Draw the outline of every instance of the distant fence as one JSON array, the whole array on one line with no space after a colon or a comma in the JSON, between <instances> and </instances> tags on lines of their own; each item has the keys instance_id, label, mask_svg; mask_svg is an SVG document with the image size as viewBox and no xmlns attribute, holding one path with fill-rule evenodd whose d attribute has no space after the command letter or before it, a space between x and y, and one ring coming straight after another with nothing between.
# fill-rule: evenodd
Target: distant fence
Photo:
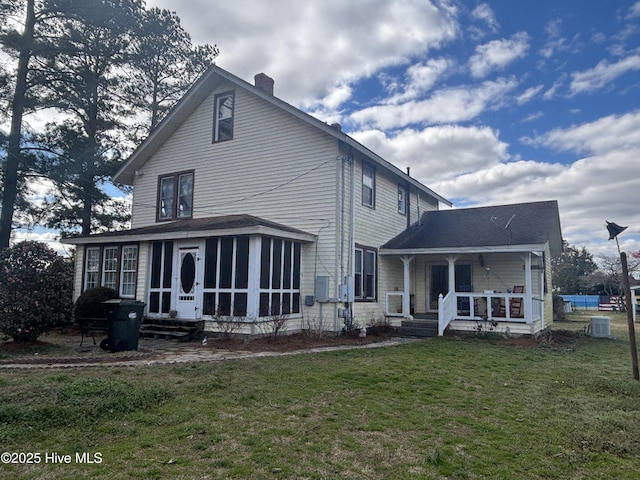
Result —
<instances>
[{"instance_id":1,"label":"distant fence","mask_svg":"<svg viewBox=\"0 0 640 480\"><path fill-rule=\"evenodd\" d=\"M572 309L585 310L598 310L600 302L600 296L596 295L561 295L565 302L571 302Z\"/></svg>"},{"instance_id":2,"label":"distant fence","mask_svg":"<svg viewBox=\"0 0 640 480\"><path fill-rule=\"evenodd\" d=\"M564 301L571 303L572 310L589 310L612 311L624 311L624 306L622 298L617 296L593 295L561 295Z\"/></svg>"}]
</instances>

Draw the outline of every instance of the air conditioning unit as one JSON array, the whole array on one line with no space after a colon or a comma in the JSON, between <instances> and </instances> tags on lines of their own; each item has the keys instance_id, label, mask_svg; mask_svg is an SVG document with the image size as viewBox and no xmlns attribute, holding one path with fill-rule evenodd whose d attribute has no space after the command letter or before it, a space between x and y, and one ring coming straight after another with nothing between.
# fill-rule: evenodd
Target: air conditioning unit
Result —
<instances>
[{"instance_id":1,"label":"air conditioning unit","mask_svg":"<svg viewBox=\"0 0 640 480\"><path fill-rule=\"evenodd\" d=\"M610 322L610 318L605 316L590 316L591 326L591 335L596 338L611 338Z\"/></svg>"}]
</instances>

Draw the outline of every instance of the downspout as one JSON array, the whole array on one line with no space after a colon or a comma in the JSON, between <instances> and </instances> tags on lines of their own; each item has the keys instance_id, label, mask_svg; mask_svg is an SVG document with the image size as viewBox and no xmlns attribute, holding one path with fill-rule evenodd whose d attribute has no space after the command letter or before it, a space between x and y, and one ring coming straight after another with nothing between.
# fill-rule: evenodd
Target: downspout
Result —
<instances>
[{"instance_id":1,"label":"downspout","mask_svg":"<svg viewBox=\"0 0 640 480\"><path fill-rule=\"evenodd\" d=\"M348 308L349 314L349 327L353 326L353 320L354 318L353 311L355 296L355 228L356 216L355 193L356 184L355 181L355 160L352 149L350 153L351 175L351 211L350 234L350 249L349 253L350 259L350 268L349 275L352 280L348 283L351 287L350 296L351 301Z\"/></svg>"},{"instance_id":2,"label":"downspout","mask_svg":"<svg viewBox=\"0 0 640 480\"><path fill-rule=\"evenodd\" d=\"M410 199L411 197L410 182L407 180L405 188L406 190L406 205L407 223L407 227L408 229L411 225L411 208ZM410 177L410 167L407 167L407 176Z\"/></svg>"}]
</instances>

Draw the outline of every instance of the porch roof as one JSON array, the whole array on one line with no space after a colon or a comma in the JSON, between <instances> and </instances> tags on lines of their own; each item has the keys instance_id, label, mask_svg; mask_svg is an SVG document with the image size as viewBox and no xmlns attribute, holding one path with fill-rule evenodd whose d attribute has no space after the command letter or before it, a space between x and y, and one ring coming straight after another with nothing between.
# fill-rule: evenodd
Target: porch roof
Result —
<instances>
[{"instance_id":1,"label":"porch roof","mask_svg":"<svg viewBox=\"0 0 640 480\"><path fill-rule=\"evenodd\" d=\"M450 253L463 252L512 251L541 251L548 242L552 257L562 253L562 239L557 201L537 202L462 209L427 211L423 214L419 222L413 225L381 247L380 254Z\"/></svg>"},{"instance_id":2,"label":"porch roof","mask_svg":"<svg viewBox=\"0 0 640 480\"><path fill-rule=\"evenodd\" d=\"M115 242L126 242L172 240L191 238L202 238L210 236L241 235L259 234L309 242L315 241L316 236L307 232L254 216L244 214L181 220L157 223L153 225L126 230L109 232L84 236L80 235L62 239L61 242L67 244L97 244Z\"/></svg>"}]
</instances>

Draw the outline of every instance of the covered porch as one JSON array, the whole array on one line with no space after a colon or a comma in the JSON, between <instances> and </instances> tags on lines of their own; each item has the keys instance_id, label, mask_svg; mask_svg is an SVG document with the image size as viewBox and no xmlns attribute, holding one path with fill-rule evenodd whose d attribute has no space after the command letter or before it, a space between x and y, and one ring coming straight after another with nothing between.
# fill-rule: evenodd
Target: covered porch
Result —
<instances>
[{"instance_id":1,"label":"covered porch","mask_svg":"<svg viewBox=\"0 0 640 480\"><path fill-rule=\"evenodd\" d=\"M553 322L551 271L551 258L563 252L557 201L425 212L420 221L381 247L380 256L389 272L386 284L379 287L384 292L385 314L394 323L431 316L437 318L439 336L448 328L465 331L492 331L505 333L533 335L549 326Z\"/></svg>"},{"instance_id":2,"label":"covered porch","mask_svg":"<svg viewBox=\"0 0 640 480\"><path fill-rule=\"evenodd\" d=\"M545 302L552 302L546 283L545 264L546 256L543 251L494 250L477 252L423 253L398 255L380 252L388 256L387 261L396 263L402 270L402 288L385 291L385 315L395 324L403 320L438 319L438 335L442 335L447 327L457 330L509 332L523 334L532 334L545 328L552 322L551 311L545 308Z\"/></svg>"}]
</instances>

